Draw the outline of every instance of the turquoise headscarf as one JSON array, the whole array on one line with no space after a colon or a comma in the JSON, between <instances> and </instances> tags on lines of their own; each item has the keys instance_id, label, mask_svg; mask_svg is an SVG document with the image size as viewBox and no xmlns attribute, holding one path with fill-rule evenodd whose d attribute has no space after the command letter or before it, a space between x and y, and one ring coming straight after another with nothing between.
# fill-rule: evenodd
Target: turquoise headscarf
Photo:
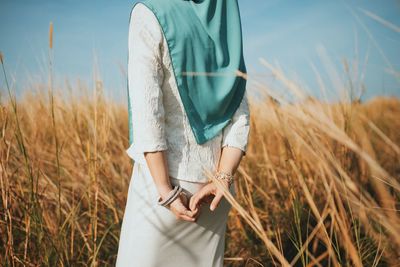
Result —
<instances>
[{"instance_id":1,"label":"turquoise headscarf","mask_svg":"<svg viewBox=\"0 0 400 267\"><path fill-rule=\"evenodd\" d=\"M243 55L241 19L237 0L144 0L140 2L147 6L157 18L167 41L173 69L179 93L193 133L198 144L202 144L216 136L232 119L232 117L239 106L244 95L246 87L246 79L240 74L247 73ZM129 123L131 121L131 104L128 96ZM131 126L129 132L131 144L133 139Z\"/></svg>"}]
</instances>

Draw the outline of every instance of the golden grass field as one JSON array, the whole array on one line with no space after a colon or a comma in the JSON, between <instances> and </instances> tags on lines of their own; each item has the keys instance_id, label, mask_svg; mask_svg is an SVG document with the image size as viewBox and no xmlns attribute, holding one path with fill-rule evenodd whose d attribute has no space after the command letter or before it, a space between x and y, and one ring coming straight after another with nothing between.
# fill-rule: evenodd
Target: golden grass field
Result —
<instances>
[{"instance_id":1,"label":"golden grass field","mask_svg":"<svg viewBox=\"0 0 400 267\"><path fill-rule=\"evenodd\" d=\"M400 266L400 133L400 99L377 97L366 102L344 100L333 104L307 97L296 83L286 78L283 73L264 62L274 74L301 101L285 104L272 98L262 101L250 98L251 129L248 150L236 174L235 186L238 197L226 196L233 206L228 223L225 259L226 266ZM106 98L100 81L96 81L95 90L68 87L67 97L59 95L50 81L49 85L34 85L16 101L9 83L1 96L0 127L0 262L2 266L114 266L117 252L119 235L133 163L124 151L128 146L128 117L126 105L117 104ZM7 78L7 72L2 57L2 77ZM263 86L249 83L250 90Z\"/></svg>"}]
</instances>

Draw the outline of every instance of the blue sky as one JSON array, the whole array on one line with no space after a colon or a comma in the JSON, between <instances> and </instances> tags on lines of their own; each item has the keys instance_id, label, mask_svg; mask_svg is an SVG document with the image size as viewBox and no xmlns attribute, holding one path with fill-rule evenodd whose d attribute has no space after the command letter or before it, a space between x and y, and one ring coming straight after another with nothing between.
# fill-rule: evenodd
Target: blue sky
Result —
<instances>
[{"instance_id":1,"label":"blue sky","mask_svg":"<svg viewBox=\"0 0 400 267\"><path fill-rule=\"evenodd\" d=\"M400 79L387 71L390 67L400 73L400 1L388 0L379 1L367 0L348 1L274 0L239 0L243 31L245 61L249 75L270 88L279 88L279 83L271 75L270 71L260 63L259 57L271 63L277 63L289 77L300 80L309 87L312 94L319 97L319 89L311 64L312 63L325 81L329 80L317 48L322 47L340 73L343 57L353 62L358 56L359 74L353 76L364 81L366 88L364 100L377 95L389 95L400 96ZM126 76L127 38L129 15L134 1L111 1L103 0L89 1L67 0L58 1L42 0L0 0L0 46L13 87L19 92L27 88L32 81L47 80L48 40L49 24L52 20L54 27L54 71L57 83L63 87L67 78L72 86L76 86L78 79L91 87L94 63L97 61L99 72L109 95L118 100L124 100L126 95ZM370 17L363 10L369 11L396 26L392 29L388 28ZM3 91L5 87L3 75L0 75L0 85ZM364 77L362 73L364 62L367 57Z\"/></svg>"}]
</instances>

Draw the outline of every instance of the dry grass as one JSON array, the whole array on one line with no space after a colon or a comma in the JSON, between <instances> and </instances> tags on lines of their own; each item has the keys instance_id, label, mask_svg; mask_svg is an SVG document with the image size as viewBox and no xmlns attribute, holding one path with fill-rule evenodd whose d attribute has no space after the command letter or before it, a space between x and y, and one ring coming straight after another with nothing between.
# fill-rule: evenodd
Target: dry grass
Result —
<instances>
[{"instance_id":1,"label":"dry grass","mask_svg":"<svg viewBox=\"0 0 400 267\"><path fill-rule=\"evenodd\" d=\"M400 125L400 99L378 98L364 104L345 104L329 105L314 101L286 107L265 104L252 108L253 113L250 152L239 167L240 177L237 182L238 198L238 205L231 199L236 208L229 223L229 255L235 256L240 255L244 259L252 257L268 266L273 264L265 248L275 244L273 248L279 251L292 266L329 266L372 266L385 263L395 267L398 263L400 247L399 201L400 155L399 151L400 135L396 130ZM286 265L281 260L277 265Z\"/></svg>"},{"instance_id":2,"label":"dry grass","mask_svg":"<svg viewBox=\"0 0 400 267\"><path fill-rule=\"evenodd\" d=\"M325 266L332 265L370 266L389 263L393 266L398 262L400 249L399 206L399 182L400 104L398 99L378 98L366 103L349 103L329 104L310 99L298 104L278 105L274 100L257 103L250 98L251 128L249 151L239 169L236 182L237 200L227 196L234 206L230 216L227 240L226 263L233 266L274 265ZM1 261L7 265L68 265L111 265L115 262L120 227L131 171L132 163L124 151L128 144L126 108L104 99L100 82L92 97L87 93L77 99L72 89L69 98L43 93L45 87L25 94L18 103L9 100L2 103L0 116L1 136L0 158L1 208Z\"/></svg>"}]
</instances>

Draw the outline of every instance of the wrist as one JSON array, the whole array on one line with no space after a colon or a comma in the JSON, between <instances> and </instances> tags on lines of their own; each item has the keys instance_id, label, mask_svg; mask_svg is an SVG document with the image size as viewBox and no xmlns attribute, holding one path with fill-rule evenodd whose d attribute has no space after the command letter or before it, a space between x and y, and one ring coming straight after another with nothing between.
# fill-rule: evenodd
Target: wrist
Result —
<instances>
[{"instance_id":1,"label":"wrist","mask_svg":"<svg viewBox=\"0 0 400 267\"><path fill-rule=\"evenodd\" d=\"M214 175L214 177L213 178L220 181L224 186L225 184L226 188L230 188L230 187L233 183L234 177L233 173L229 171L218 170ZM214 180L212 179L208 180L210 181Z\"/></svg>"},{"instance_id":2,"label":"wrist","mask_svg":"<svg viewBox=\"0 0 400 267\"><path fill-rule=\"evenodd\" d=\"M162 186L158 186L158 189L157 187L160 197L161 195L162 199L165 199L166 197L173 188L171 185L160 185Z\"/></svg>"}]
</instances>

